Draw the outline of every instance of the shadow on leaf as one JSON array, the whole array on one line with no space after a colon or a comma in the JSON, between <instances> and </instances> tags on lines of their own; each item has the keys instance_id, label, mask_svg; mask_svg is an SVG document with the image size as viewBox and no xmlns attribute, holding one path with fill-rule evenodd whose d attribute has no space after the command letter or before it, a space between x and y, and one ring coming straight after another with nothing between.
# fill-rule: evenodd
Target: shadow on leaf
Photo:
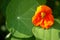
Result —
<instances>
[{"instance_id":1,"label":"shadow on leaf","mask_svg":"<svg viewBox=\"0 0 60 40\"><path fill-rule=\"evenodd\" d=\"M60 37L60 31L59 33L59 39Z\"/></svg>"},{"instance_id":2,"label":"shadow on leaf","mask_svg":"<svg viewBox=\"0 0 60 40\"><path fill-rule=\"evenodd\" d=\"M55 22L53 26L54 29L60 30L60 25L55 19Z\"/></svg>"}]
</instances>

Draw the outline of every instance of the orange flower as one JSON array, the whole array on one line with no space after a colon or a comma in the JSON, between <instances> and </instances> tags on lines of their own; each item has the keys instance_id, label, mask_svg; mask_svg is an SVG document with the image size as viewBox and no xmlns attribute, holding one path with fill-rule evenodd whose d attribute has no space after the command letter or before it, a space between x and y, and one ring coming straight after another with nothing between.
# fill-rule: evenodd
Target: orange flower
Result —
<instances>
[{"instance_id":1,"label":"orange flower","mask_svg":"<svg viewBox=\"0 0 60 40\"><path fill-rule=\"evenodd\" d=\"M54 17L53 17L51 8L45 5L40 5L42 6L38 6L36 11L33 17L32 18L32 23L36 26L41 26L42 28L46 28L47 29L51 27L54 23Z\"/></svg>"}]
</instances>

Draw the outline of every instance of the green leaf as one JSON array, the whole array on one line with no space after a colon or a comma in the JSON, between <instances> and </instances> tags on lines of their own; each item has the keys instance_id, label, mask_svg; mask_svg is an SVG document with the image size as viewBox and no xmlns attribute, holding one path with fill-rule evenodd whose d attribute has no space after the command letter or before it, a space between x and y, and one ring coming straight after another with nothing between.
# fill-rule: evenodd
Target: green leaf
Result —
<instances>
[{"instance_id":1,"label":"green leaf","mask_svg":"<svg viewBox=\"0 0 60 40\"><path fill-rule=\"evenodd\" d=\"M12 36L11 40L23 40L21 39L13 38Z\"/></svg>"},{"instance_id":2,"label":"green leaf","mask_svg":"<svg viewBox=\"0 0 60 40\"><path fill-rule=\"evenodd\" d=\"M6 22L7 20L6 25L8 29L12 34L13 35L16 37L23 38L28 38L32 36L33 34L32 33L32 29L33 25L31 21L31 19L34 14L36 7L40 4L38 4L37 0L11 0L11 1L7 7L6 12L6 16L7 18ZM43 3L44 3L44 2L43 1Z\"/></svg>"},{"instance_id":3,"label":"green leaf","mask_svg":"<svg viewBox=\"0 0 60 40\"><path fill-rule=\"evenodd\" d=\"M46 2L46 0L35 0L37 1L39 5L44 5Z\"/></svg>"},{"instance_id":4,"label":"green leaf","mask_svg":"<svg viewBox=\"0 0 60 40\"><path fill-rule=\"evenodd\" d=\"M21 38L11 37L11 40L35 40L35 37L33 36L29 38Z\"/></svg>"},{"instance_id":5,"label":"green leaf","mask_svg":"<svg viewBox=\"0 0 60 40\"><path fill-rule=\"evenodd\" d=\"M38 27L33 27L32 31L35 37L42 40L59 40L60 38L60 20L56 19L55 18L55 22L53 26L49 29L45 29Z\"/></svg>"},{"instance_id":6,"label":"green leaf","mask_svg":"<svg viewBox=\"0 0 60 40\"><path fill-rule=\"evenodd\" d=\"M36 40L42 40L37 38L36 38Z\"/></svg>"}]
</instances>

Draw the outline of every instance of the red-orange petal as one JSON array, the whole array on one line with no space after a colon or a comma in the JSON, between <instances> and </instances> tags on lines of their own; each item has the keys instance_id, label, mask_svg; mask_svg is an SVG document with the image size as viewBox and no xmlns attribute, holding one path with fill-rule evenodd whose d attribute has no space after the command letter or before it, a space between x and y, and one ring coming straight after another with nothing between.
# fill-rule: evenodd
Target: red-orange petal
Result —
<instances>
[{"instance_id":1,"label":"red-orange petal","mask_svg":"<svg viewBox=\"0 0 60 40\"><path fill-rule=\"evenodd\" d=\"M40 5L42 6L37 7L37 9L33 17L32 18L32 23L36 26L41 26L42 28L46 28L47 29L51 27L54 23L54 17L53 17L51 8L45 5ZM41 16L42 11L44 14L44 15ZM41 17L43 16L43 18Z\"/></svg>"},{"instance_id":2,"label":"red-orange petal","mask_svg":"<svg viewBox=\"0 0 60 40\"><path fill-rule=\"evenodd\" d=\"M42 23L39 25L43 28L46 28L47 29L51 27L54 23L54 19L53 15L50 15L44 18Z\"/></svg>"}]
</instances>

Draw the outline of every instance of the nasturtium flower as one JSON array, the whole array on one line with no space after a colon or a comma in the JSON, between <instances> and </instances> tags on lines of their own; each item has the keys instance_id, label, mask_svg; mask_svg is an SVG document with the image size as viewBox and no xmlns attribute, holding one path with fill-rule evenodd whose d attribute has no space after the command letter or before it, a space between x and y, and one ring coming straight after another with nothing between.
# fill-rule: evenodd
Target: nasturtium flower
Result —
<instances>
[{"instance_id":1,"label":"nasturtium flower","mask_svg":"<svg viewBox=\"0 0 60 40\"><path fill-rule=\"evenodd\" d=\"M35 13L32 18L32 23L36 26L40 26L40 27L48 29L49 28L54 24L54 18L52 14L52 9L46 5L40 5L42 6L38 6L36 11L35 12Z\"/></svg>"}]
</instances>

